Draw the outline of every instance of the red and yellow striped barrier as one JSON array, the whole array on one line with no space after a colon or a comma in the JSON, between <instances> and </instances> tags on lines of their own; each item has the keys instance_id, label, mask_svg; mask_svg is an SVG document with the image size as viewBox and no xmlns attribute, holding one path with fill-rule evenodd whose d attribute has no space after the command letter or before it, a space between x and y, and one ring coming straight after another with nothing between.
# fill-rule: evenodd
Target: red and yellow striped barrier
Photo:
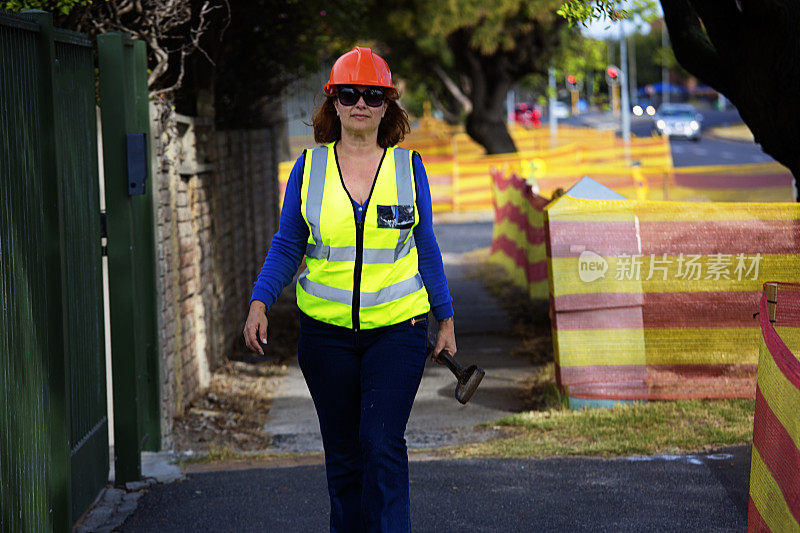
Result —
<instances>
[{"instance_id":1,"label":"red and yellow striped barrier","mask_svg":"<svg viewBox=\"0 0 800 533\"><path fill-rule=\"evenodd\" d=\"M754 164L723 166L682 167L658 166L627 166L616 164L570 165L547 166L537 180L540 192L548 196L559 187L567 189L584 176L588 176L627 197L639 199L702 202L731 202L740 201L763 202L792 202L795 196L792 173L779 163ZM644 196L639 195L643 188L637 184L636 172L643 178Z\"/></svg>"},{"instance_id":2,"label":"red and yellow striped barrier","mask_svg":"<svg viewBox=\"0 0 800 533\"><path fill-rule=\"evenodd\" d=\"M764 280L790 281L800 272L800 205L792 203L696 203L617 200L585 200L564 196L548 205L544 212L548 238L548 271L557 379L570 397L589 399L657 399L753 397L760 331L752 318Z\"/></svg>"},{"instance_id":3,"label":"red and yellow striped barrier","mask_svg":"<svg viewBox=\"0 0 800 533\"><path fill-rule=\"evenodd\" d=\"M534 193L531 188L525 181L514 173L507 178L502 171L492 170L494 189L494 202L495 216L490 261L504 268L516 285L524 288L532 299L548 299L547 270L543 210L548 200Z\"/></svg>"},{"instance_id":4,"label":"red and yellow striped barrier","mask_svg":"<svg viewBox=\"0 0 800 533\"><path fill-rule=\"evenodd\" d=\"M434 212L489 210L492 206L492 181L490 171L495 168L529 177L526 170L534 160L540 169L536 178L543 180L541 190L550 194L558 188L568 188L584 175L614 175L604 182L613 187L624 185L632 188L630 167L620 167L620 161L636 160L649 169L657 167L659 176L664 175L663 167L672 167L671 154L668 141L659 137L635 139L627 150L612 132L561 125L558 130L557 143L551 146L549 130L511 127L510 131L519 151L511 154L485 155L485 150L458 127L448 126L429 119L427 126L414 130L404 141L403 146L417 151L422 155L430 183ZM281 204L287 181L294 162L282 162L279 167L279 189Z\"/></svg>"},{"instance_id":5,"label":"red and yellow striped barrier","mask_svg":"<svg viewBox=\"0 0 800 533\"><path fill-rule=\"evenodd\" d=\"M661 137L633 138L629 147L625 147L611 132L565 126L559 126L556 146L550 146L549 131L540 129L529 130L513 126L510 131L519 151L511 154L485 155L482 147L470 139L461 128L439 124L437 129L430 126L413 131L402 145L422 153L430 183L434 213L492 209L492 190L491 167L510 173L514 172L535 184L540 194L550 197L559 188L567 189L586 175L630 198L656 200L699 201L749 201L770 202L794 200L793 178L789 170L777 163L741 165L673 168L669 140ZM279 168L280 203L293 162L284 162Z\"/></svg>"},{"instance_id":6,"label":"red and yellow striped barrier","mask_svg":"<svg viewBox=\"0 0 800 533\"><path fill-rule=\"evenodd\" d=\"M776 162L752 164L674 168L671 174L667 199L682 201L707 201L724 202L737 201L782 202L793 201L795 193L792 174L787 168Z\"/></svg>"},{"instance_id":7,"label":"red and yellow striped barrier","mask_svg":"<svg viewBox=\"0 0 800 533\"><path fill-rule=\"evenodd\" d=\"M800 284L778 283L765 283L759 306L759 318L763 341L759 361L756 394L748 512L748 532L771 532L800 531L800 417L800 362L795 354L800 348Z\"/></svg>"}]
</instances>

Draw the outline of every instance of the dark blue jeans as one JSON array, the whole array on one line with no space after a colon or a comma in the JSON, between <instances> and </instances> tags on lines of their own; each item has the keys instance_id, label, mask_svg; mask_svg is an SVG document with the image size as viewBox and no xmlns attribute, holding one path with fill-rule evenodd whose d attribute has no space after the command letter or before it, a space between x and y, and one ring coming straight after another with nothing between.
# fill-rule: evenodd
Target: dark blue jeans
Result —
<instances>
[{"instance_id":1,"label":"dark blue jeans","mask_svg":"<svg viewBox=\"0 0 800 533\"><path fill-rule=\"evenodd\" d=\"M331 506L330 531L339 533L366 532L409 532L410 528L408 457L404 435L414 398L420 383L426 358L427 322L424 317L413 325L410 320L398 324L370 330L354 331L315 320L300 312L299 362L317 411L325 452L326 469Z\"/></svg>"}]
</instances>

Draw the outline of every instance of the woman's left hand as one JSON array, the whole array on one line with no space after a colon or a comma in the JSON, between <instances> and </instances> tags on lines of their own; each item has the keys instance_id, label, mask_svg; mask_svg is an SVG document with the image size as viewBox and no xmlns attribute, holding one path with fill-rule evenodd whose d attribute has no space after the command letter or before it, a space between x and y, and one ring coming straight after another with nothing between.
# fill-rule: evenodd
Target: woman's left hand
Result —
<instances>
[{"instance_id":1,"label":"woman's left hand","mask_svg":"<svg viewBox=\"0 0 800 533\"><path fill-rule=\"evenodd\" d=\"M454 357L457 351L454 327L454 320L452 316L439 322L439 327L436 340L436 345L430 357L439 364L445 364L436 356L444 350L447 350Z\"/></svg>"}]
</instances>

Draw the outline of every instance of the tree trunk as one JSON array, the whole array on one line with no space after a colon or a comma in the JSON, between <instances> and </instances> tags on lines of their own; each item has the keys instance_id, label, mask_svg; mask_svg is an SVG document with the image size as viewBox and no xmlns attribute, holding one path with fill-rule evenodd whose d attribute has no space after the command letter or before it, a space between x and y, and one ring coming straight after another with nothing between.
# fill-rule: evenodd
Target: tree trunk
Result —
<instances>
[{"instance_id":1,"label":"tree trunk","mask_svg":"<svg viewBox=\"0 0 800 533\"><path fill-rule=\"evenodd\" d=\"M513 82L512 64L501 50L492 55L484 55L470 46L470 35L468 31L460 30L452 35L448 41L460 70L469 78L469 97L473 107L466 120L466 131L472 138L486 149L487 154L509 153L516 152L516 147L506 127L506 111L505 106L507 94Z\"/></svg>"},{"instance_id":2,"label":"tree trunk","mask_svg":"<svg viewBox=\"0 0 800 533\"><path fill-rule=\"evenodd\" d=\"M466 131L470 137L483 146L486 150L487 154L496 154L516 152L516 147L513 140L510 135L506 126L506 122L494 116L488 116L484 113L478 113L474 111L467 117L466 124Z\"/></svg>"}]
</instances>

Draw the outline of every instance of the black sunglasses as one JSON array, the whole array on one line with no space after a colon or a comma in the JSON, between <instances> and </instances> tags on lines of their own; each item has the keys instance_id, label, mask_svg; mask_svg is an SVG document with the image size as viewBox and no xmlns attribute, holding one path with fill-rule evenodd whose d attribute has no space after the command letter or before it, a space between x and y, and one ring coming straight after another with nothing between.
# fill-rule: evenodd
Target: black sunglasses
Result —
<instances>
[{"instance_id":1,"label":"black sunglasses","mask_svg":"<svg viewBox=\"0 0 800 533\"><path fill-rule=\"evenodd\" d=\"M386 97L382 89L376 88L366 88L363 92L351 87L342 87L337 90L337 96L341 105L348 106L353 106L358 102L359 98L363 98L366 105L370 107L380 107L384 102Z\"/></svg>"}]
</instances>

